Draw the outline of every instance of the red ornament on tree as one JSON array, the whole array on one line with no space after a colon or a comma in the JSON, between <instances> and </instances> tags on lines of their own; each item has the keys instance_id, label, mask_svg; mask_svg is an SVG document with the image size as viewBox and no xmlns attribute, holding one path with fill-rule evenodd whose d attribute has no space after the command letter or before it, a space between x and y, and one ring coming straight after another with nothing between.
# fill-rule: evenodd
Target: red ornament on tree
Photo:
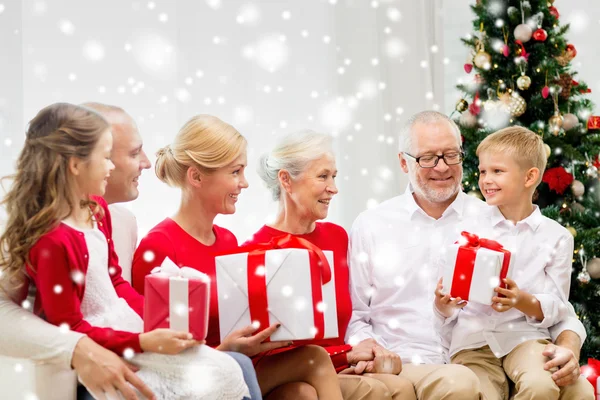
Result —
<instances>
[{"instance_id":1,"label":"red ornament on tree","mask_svg":"<svg viewBox=\"0 0 600 400\"><path fill-rule=\"evenodd\" d=\"M481 110L481 108L479 104L479 92L476 92L474 99L470 105L469 108L470 113L476 116L480 114Z\"/></svg>"},{"instance_id":2,"label":"red ornament on tree","mask_svg":"<svg viewBox=\"0 0 600 400\"><path fill-rule=\"evenodd\" d=\"M594 166L599 170L600 170L600 156L596 156L596 157L593 163L591 164Z\"/></svg>"},{"instance_id":3,"label":"red ornament on tree","mask_svg":"<svg viewBox=\"0 0 600 400\"><path fill-rule=\"evenodd\" d=\"M550 90L548 86L544 86L544 88L542 90L542 96L545 100L549 95Z\"/></svg>"},{"instance_id":4,"label":"red ornament on tree","mask_svg":"<svg viewBox=\"0 0 600 400\"><path fill-rule=\"evenodd\" d=\"M533 33L533 36L534 40L539 41L544 41L546 40L548 36L546 31L544 29L540 28Z\"/></svg>"},{"instance_id":5,"label":"red ornament on tree","mask_svg":"<svg viewBox=\"0 0 600 400\"><path fill-rule=\"evenodd\" d=\"M466 73L470 73L471 72L473 68L473 64L467 63L464 64L464 69Z\"/></svg>"},{"instance_id":6,"label":"red ornament on tree","mask_svg":"<svg viewBox=\"0 0 600 400\"><path fill-rule=\"evenodd\" d=\"M548 184L549 188L557 193L562 195L565 191L572 183L574 179L573 175L569 173L562 167L551 168L545 171L542 181Z\"/></svg>"},{"instance_id":7,"label":"red ornament on tree","mask_svg":"<svg viewBox=\"0 0 600 400\"><path fill-rule=\"evenodd\" d=\"M558 19L560 15L556 7L552 6L548 8L551 15Z\"/></svg>"},{"instance_id":8,"label":"red ornament on tree","mask_svg":"<svg viewBox=\"0 0 600 400\"><path fill-rule=\"evenodd\" d=\"M573 58L577 55L577 51L574 45L572 44L568 44L566 47L566 52L571 54L572 58Z\"/></svg>"}]
</instances>

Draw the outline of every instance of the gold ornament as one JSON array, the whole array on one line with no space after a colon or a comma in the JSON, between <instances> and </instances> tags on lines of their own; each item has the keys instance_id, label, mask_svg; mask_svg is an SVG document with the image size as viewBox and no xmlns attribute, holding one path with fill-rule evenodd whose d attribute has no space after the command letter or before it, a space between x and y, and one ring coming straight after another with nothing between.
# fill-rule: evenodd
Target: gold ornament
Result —
<instances>
[{"instance_id":1,"label":"gold ornament","mask_svg":"<svg viewBox=\"0 0 600 400\"><path fill-rule=\"evenodd\" d=\"M546 153L546 157L549 158L551 154L551 149L549 145L545 143L544 144L545 151Z\"/></svg>"},{"instance_id":2,"label":"gold ornament","mask_svg":"<svg viewBox=\"0 0 600 400\"><path fill-rule=\"evenodd\" d=\"M589 275L592 279L596 279L600 278L600 258L593 258L587 261L586 269Z\"/></svg>"},{"instance_id":3,"label":"gold ornament","mask_svg":"<svg viewBox=\"0 0 600 400\"><path fill-rule=\"evenodd\" d=\"M576 197L582 197L585 191L585 187L584 184L580 181L578 180L574 180L571 185L571 190L573 194Z\"/></svg>"},{"instance_id":4,"label":"gold ornament","mask_svg":"<svg viewBox=\"0 0 600 400\"><path fill-rule=\"evenodd\" d=\"M517 87L521 90L528 90L531 84L531 78L524 74L522 76L517 79Z\"/></svg>"},{"instance_id":5,"label":"gold ornament","mask_svg":"<svg viewBox=\"0 0 600 400\"><path fill-rule=\"evenodd\" d=\"M579 120L576 115L575 115L571 113L568 113L563 116L563 128L565 131L569 131L575 127L579 124Z\"/></svg>"},{"instance_id":6,"label":"gold ornament","mask_svg":"<svg viewBox=\"0 0 600 400\"><path fill-rule=\"evenodd\" d=\"M461 113L467 110L468 108L468 103L465 99L461 99L456 103L455 110Z\"/></svg>"},{"instance_id":7,"label":"gold ornament","mask_svg":"<svg viewBox=\"0 0 600 400\"><path fill-rule=\"evenodd\" d=\"M524 114L527 108L527 104L523 97L520 96L518 92L514 91L510 96L509 107L510 114L514 117L518 117Z\"/></svg>"},{"instance_id":8,"label":"gold ornament","mask_svg":"<svg viewBox=\"0 0 600 400\"><path fill-rule=\"evenodd\" d=\"M549 129L551 133L555 136L558 136L563 125L563 116L558 113L555 113L549 120Z\"/></svg>"},{"instance_id":9,"label":"gold ornament","mask_svg":"<svg viewBox=\"0 0 600 400\"><path fill-rule=\"evenodd\" d=\"M590 282L591 278L587 271L582 271L578 274L577 278L579 282L583 284L587 284Z\"/></svg>"},{"instance_id":10,"label":"gold ornament","mask_svg":"<svg viewBox=\"0 0 600 400\"><path fill-rule=\"evenodd\" d=\"M481 69L488 70L491 68L491 57L482 47L477 53L475 56L473 61L476 66Z\"/></svg>"},{"instance_id":11,"label":"gold ornament","mask_svg":"<svg viewBox=\"0 0 600 400\"><path fill-rule=\"evenodd\" d=\"M569 231L574 238L577 236L577 230L571 226L568 226L566 229Z\"/></svg>"}]
</instances>

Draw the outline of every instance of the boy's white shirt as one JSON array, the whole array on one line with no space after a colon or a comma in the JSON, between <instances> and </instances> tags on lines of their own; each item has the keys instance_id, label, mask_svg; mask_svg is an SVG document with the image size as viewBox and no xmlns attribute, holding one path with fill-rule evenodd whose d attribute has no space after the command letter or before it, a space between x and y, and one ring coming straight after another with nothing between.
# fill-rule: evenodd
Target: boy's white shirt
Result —
<instances>
[{"instance_id":1,"label":"boy's white shirt","mask_svg":"<svg viewBox=\"0 0 600 400\"><path fill-rule=\"evenodd\" d=\"M540 303L544 316L543 321L537 321L514 308L504 313L497 312L489 306L471 303L450 318L444 318L435 310L437 327L442 337L442 345L448 349L451 356L462 350L478 348L488 345L498 358L507 354L523 341L535 339L556 339L548 329L561 323L569 323L569 318L573 318L574 311L568 300L569 293L574 241L572 235L558 223L542 215L539 209L536 205L533 214L516 224L506 220L497 207L487 207L479 218L462 221L460 229L476 234L481 237L498 241L511 253L511 277L520 289L532 294ZM580 331L575 331L581 336Z\"/></svg>"}]
</instances>

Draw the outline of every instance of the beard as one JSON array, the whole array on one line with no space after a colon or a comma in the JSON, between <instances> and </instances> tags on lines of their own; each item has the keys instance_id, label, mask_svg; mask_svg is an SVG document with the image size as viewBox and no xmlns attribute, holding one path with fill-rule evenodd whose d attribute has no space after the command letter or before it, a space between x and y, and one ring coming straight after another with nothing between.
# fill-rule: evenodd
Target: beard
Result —
<instances>
[{"instance_id":1,"label":"beard","mask_svg":"<svg viewBox=\"0 0 600 400\"><path fill-rule=\"evenodd\" d=\"M415 169L409 168L409 179L414 191L429 202L434 203L443 203L448 201L454 197L461 189L461 184L463 176L462 167L460 170L460 174L457 180L455 176L453 176L452 185L445 188L434 188L428 185L427 180L417 174L416 168L421 168L415 165Z\"/></svg>"}]
</instances>

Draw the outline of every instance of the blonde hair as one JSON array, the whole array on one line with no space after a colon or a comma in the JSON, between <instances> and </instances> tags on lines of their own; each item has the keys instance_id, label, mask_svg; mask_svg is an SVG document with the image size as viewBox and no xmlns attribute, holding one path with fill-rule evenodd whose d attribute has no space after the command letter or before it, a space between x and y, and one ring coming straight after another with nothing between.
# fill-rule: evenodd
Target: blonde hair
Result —
<instances>
[{"instance_id":1,"label":"blonde hair","mask_svg":"<svg viewBox=\"0 0 600 400\"><path fill-rule=\"evenodd\" d=\"M272 151L261 156L257 170L259 175L271 193L274 200L279 200L281 195L281 188L278 176L279 171L283 169L289 172L290 176L295 179L303 173L309 163L327 154L333 154L332 143L332 136L308 130L288 134L280 140Z\"/></svg>"},{"instance_id":2,"label":"blonde hair","mask_svg":"<svg viewBox=\"0 0 600 400\"><path fill-rule=\"evenodd\" d=\"M158 178L172 187L183 188L186 180L187 168L194 167L205 173L211 173L227 165L237 158L246 149L247 141L234 127L213 116L201 114L193 117L180 129L172 144L161 148L156 154L157 158L155 166L155 172Z\"/></svg>"},{"instance_id":3,"label":"blonde hair","mask_svg":"<svg viewBox=\"0 0 600 400\"><path fill-rule=\"evenodd\" d=\"M537 168L540 172L540 176L536 185L540 183L547 163L546 151L541 137L528 129L520 126L512 126L500 130L489 135L478 145L476 152L477 157L484 152L502 153L513 158L522 169Z\"/></svg>"},{"instance_id":4,"label":"blonde hair","mask_svg":"<svg viewBox=\"0 0 600 400\"><path fill-rule=\"evenodd\" d=\"M74 205L72 197L73 179L68 167L69 159L75 157L84 160L88 159L102 134L109 129L109 124L101 115L90 109L66 103L55 103L41 110L30 122L24 146L17 161L15 174L2 178L12 180L12 184L1 204L6 207L8 219L5 230L0 237L0 273L10 284L12 279L24 272L29 260L29 252L38 240L71 214L75 207L91 206L96 212L101 213L96 202L89 200Z\"/></svg>"}]
</instances>

